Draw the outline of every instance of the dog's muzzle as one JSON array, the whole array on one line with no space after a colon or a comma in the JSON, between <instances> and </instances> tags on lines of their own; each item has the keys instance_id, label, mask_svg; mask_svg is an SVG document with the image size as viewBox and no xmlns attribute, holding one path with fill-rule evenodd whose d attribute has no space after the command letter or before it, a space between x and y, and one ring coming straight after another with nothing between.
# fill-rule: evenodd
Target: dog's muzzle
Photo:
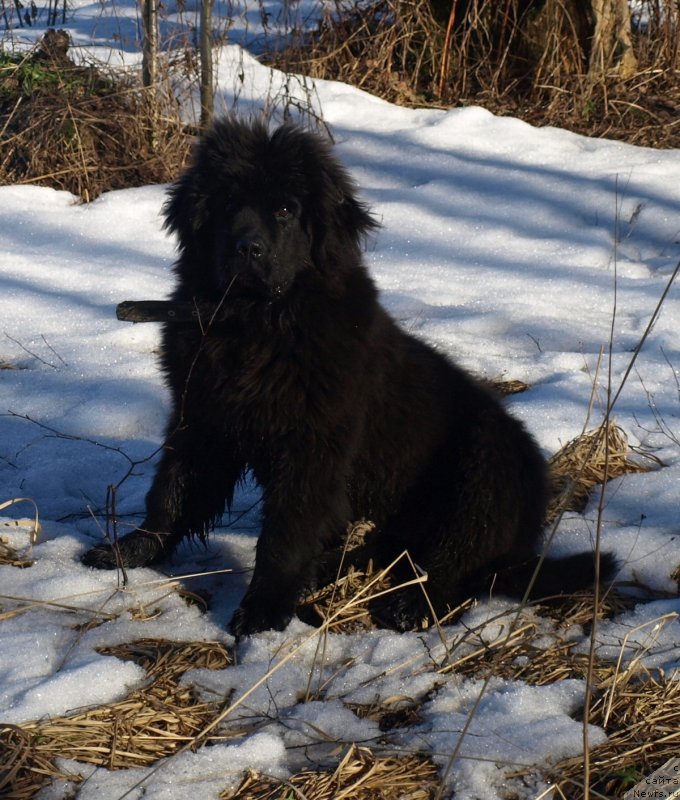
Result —
<instances>
[{"instance_id":1,"label":"dog's muzzle","mask_svg":"<svg viewBox=\"0 0 680 800\"><path fill-rule=\"evenodd\" d=\"M266 254L266 249L265 245L259 238L253 237L241 237L236 243L235 249L238 256L249 261L257 262L262 260Z\"/></svg>"}]
</instances>

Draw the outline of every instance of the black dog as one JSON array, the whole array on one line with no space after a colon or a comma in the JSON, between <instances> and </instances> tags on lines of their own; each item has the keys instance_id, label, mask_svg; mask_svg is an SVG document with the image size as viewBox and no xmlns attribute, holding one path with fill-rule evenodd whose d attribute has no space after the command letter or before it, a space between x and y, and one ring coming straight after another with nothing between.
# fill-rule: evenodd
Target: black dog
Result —
<instances>
[{"instance_id":1,"label":"black dog","mask_svg":"<svg viewBox=\"0 0 680 800\"><path fill-rule=\"evenodd\" d=\"M498 591L522 593L535 565L547 497L545 463L524 427L506 413L497 397L437 352L401 330L378 303L376 289L360 258L362 238L377 225L356 197L353 184L321 138L288 124L270 134L264 125L225 120L217 123L198 145L192 165L172 188L165 209L166 226L179 236L178 284L172 298L209 310L200 321L165 324L161 360L174 400L164 451L148 496L145 522L113 548L103 544L84 554L83 563L100 568L133 567L159 562L186 534L204 537L230 504L236 484L249 468L263 489L263 518L252 582L230 626L237 636L287 625L304 590L331 576L349 521L367 518L376 524L376 535L353 559L372 557L384 566L405 550L428 575L426 590L437 614L469 594L487 590L492 579ZM559 561L545 561L536 591L554 593L588 585L594 576L592 555L585 553ZM396 593L378 610L382 621L401 629L412 627L429 614L421 589L413 587Z\"/></svg>"}]
</instances>

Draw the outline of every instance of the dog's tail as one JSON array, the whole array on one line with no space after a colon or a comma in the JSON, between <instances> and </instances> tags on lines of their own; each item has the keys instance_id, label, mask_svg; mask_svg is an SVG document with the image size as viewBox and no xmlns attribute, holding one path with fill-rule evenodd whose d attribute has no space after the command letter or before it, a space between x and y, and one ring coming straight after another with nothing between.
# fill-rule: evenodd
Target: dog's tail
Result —
<instances>
[{"instance_id":1,"label":"dog's tail","mask_svg":"<svg viewBox=\"0 0 680 800\"><path fill-rule=\"evenodd\" d=\"M593 587L597 578L595 556L592 552L583 552L575 555L559 558L544 558L537 572L541 556L534 556L514 564L499 564L492 570L489 585L492 594L501 594L521 598L528 592L528 599L534 600L572 593ZM603 584L610 583L618 569L618 562L612 553L608 552L600 554L599 565L599 582Z\"/></svg>"}]
</instances>

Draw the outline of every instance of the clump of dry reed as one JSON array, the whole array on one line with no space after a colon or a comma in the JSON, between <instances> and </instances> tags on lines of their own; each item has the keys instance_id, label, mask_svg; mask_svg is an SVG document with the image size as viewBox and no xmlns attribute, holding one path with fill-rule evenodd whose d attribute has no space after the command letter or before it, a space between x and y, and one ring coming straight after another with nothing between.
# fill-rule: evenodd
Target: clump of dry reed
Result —
<instances>
[{"instance_id":1,"label":"clump of dry reed","mask_svg":"<svg viewBox=\"0 0 680 800\"><path fill-rule=\"evenodd\" d=\"M29 546L19 549L12 546L0 537L0 565L7 565L22 568L32 567L33 561L25 554L35 542L41 530L37 506L31 498L14 498L0 503L0 512L9 507L18 504L29 503L33 505L35 512L33 519L22 518L14 520L8 520L0 525L0 534L3 528L18 528L26 530L29 540Z\"/></svg>"},{"instance_id":2,"label":"clump of dry reed","mask_svg":"<svg viewBox=\"0 0 680 800\"><path fill-rule=\"evenodd\" d=\"M21 568L27 568L33 565L33 561L25 557L21 552L4 541L0 538L0 565L6 565Z\"/></svg>"},{"instance_id":3,"label":"clump of dry reed","mask_svg":"<svg viewBox=\"0 0 680 800\"><path fill-rule=\"evenodd\" d=\"M0 725L0 795L7 800L26 800L34 796L41 787L54 780L63 779L78 782L81 776L65 773L56 766L56 758L63 757L112 769L148 766L190 744L203 744L202 732L220 711L220 703L199 701L192 687L179 684L179 678L190 668L222 669L232 662L224 645L212 642L173 643L161 640L142 640L131 644L101 649L101 653L131 660L143 665L153 682L123 700L60 717L16 725Z\"/></svg>"},{"instance_id":4,"label":"clump of dry reed","mask_svg":"<svg viewBox=\"0 0 680 800\"><path fill-rule=\"evenodd\" d=\"M176 681L188 670L201 668L213 670L223 669L232 663L230 653L224 645L214 642L176 642L154 639L141 639L130 644L102 647L97 650L103 655L116 657L120 659L133 661L145 669L149 678L162 678Z\"/></svg>"},{"instance_id":5,"label":"clump of dry reed","mask_svg":"<svg viewBox=\"0 0 680 800\"><path fill-rule=\"evenodd\" d=\"M388 589L391 585L389 572L385 570L379 571L374 568L370 560L365 569L360 569L350 564L346 569L342 569L334 582L320 588L304 598L299 610L309 623L320 625L329 619L328 631L350 633L359 629L375 628L368 607L369 600L377 593ZM346 559L351 560L351 552L364 543L365 539L374 529L374 524L364 521L359 521L349 526L345 549ZM361 602L349 602L361 592L366 593Z\"/></svg>"},{"instance_id":6,"label":"clump of dry reed","mask_svg":"<svg viewBox=\"0 0 680 800\"><path fill-rule=\"evenodd\" d=\"M549 461L549 466L553 491L547 517L547 523L553 522L563 511L583 511L594 487L612 479L628 473L645 472L661 464L653 455L630 448L626 433L617 424L611 423L579 435L562 447Z\"/></svg>"},{"instance_id":7,"label":"clump of dry reed","mask_svg":"<svg viewBox=\"0 0 680 800\"><path fill-rule=\"evenodd\" d=\"M498 378L489 381L490 387L500 394L505 395L512 395L522 393L528 390L531 387L526 383L516 379L510 379Z\"/></svg>"},{"instance_id":8,"label":"clump of dry reed","mask_svg":"<svg viewBox=\"0 0 680 800\"><path fill-rule=\"evenodd\" d=\"M384 571L380 572L374 569L371 562L365 571L352 566L333 583L318 590L304 599L301 605L304 614L307 610L306 618L313 622L314 617L319 624L328 619L333 618L328 627L329 631L348 633L361 629L368 629L376 627L373 622L368 608L368 604L372 596L389 588L391 583L389 574ZM372 581L376 582L360 603L349 604L350 600L367 587ZM313 617L308 613L312 611Z\"/></svg>"},{"instance_id":9,"label":"clump of dry reed","mask_svg":"<svg viewBox=\"0 0 680 800\"><path fill-rule=\"evenodd\" d=\"M87 202L105 191L168 181L175 178L188 156L190 142L180 118L176 101L160 86L152 91L142 87L136 78L103 66L77 66L66 56L66 50L45 49L44 45L28 53L0 55L0 184L35 183L69 191Z\"/></svg>"},{"instance_id":10,"label":"clump of dry reed","mask_svg":"<svg viewBox=\"0 0 680 800\"><path fill-rule=\"evenodd\" d=\"M516 116L536 125L555 125L589 135L613 137L648 146L677 147L680 140L678 113L680 107L679 52L677 33L680 10L670 4L643 2L637 5L647 24L632 20L631 40L632 60L625 70L617 68L618 49L613 49L604 65L594 58L595 23L590 4L569 0L534 2L530 0L428 0L380 0L359 4L349 0L335 0L334 8L327 5L315 32L308 34L304 25L292 30L288 48L272 48L269 58L276 67L316 77L347 82L398 104L446 106L483 105L496 113Z\"/></svg>"},{"instance_id":11,"label":"clump of dry reed","mask_svg":"<svg viewBox=\"0 0 680 800\"><path fill-rule=\"evenodd\" d=\"M303 73L316 78L330 78L351 84L396 103L408 105L432 98L431 79L437 72L444 34L434 17L428 0L379 0L369 4L347 3L337 0L333 9L326 7L314 35L293 30L289 47L275 49L269 56L273 65L286 71Z\"/></svg>"},{"instance_id":12,"label":"clump of dry reed","mask_svg":"<svg viewBox=\"0 0 680 800\"><path fill-rule=\"evenodd\" d=\"M633 668L613 675L599 683L597 699L590 710L589 723L601 726L607 734L607 741L591 749L589 757L592 789L607 797L618 797L634 783L651 773L680 752L680 675L650 674ZM561 798L583 798L582 780L583 757L564 759L555 765L552 773Z\"/></svg>"},{"instance_id":13,"label":"clump of dry reed","mask_svg":"<svg viewBox=\"0 0 680 800\"><path fill-rule=\"evenodd\" d=\"M296 774L286 781L274 780L250 771L234 792L226 792L221 795L222 800L279 800L283 798L313 798L319 800L433 800L439 787L439 780L437 771L431 760L421 755L413 754L398 757L377 755L368 748L353 745L335 769L319 771L307 770Z\"/></svg>"}]
</instances>

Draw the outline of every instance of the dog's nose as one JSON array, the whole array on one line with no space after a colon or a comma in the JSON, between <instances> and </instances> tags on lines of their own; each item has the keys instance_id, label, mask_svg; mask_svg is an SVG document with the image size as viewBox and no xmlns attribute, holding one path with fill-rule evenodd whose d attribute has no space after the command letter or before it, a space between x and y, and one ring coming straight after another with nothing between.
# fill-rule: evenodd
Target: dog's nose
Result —
<instances>
[{"instance_id":1,"label":"dog's nose","mask_svg":"<svg viewBox=\"0 0 680 800\"><path fill-rule=\"evenodd\" d=\"M263 242L257 238L243 237L238 240L236 244L236 251L239 256L250 259L257 260L262 258L265 253L265 248Z\"/></svg>"}]
</instances>

